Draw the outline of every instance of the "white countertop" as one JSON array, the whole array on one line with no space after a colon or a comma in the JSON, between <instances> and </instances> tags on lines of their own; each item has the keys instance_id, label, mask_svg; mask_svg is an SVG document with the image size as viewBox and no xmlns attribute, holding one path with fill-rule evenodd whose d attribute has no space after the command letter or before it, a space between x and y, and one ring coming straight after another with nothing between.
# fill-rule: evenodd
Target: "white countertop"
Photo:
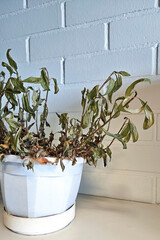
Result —
<instances>
[{"instance_id":1,"label":"white countertop","mask_svg":"<svg viewBox=\"0 0 160 240\"><path fill-rule=\"evenodd\" d=\"M27 239L34 240L32 239L45 240L106 240L143 240L141 239L150 240L160 240L160 206L152 204L142 203L120 200L98 197L89 196L85 195L79 195L77 201L76 217L72 223L64 229L52 234L36 236L28 236L20 235L10 231L3 225L2 216L2 208L3 210L2 200L0 204L0 240L23 240Z\"/></svg>"}]
</instances>

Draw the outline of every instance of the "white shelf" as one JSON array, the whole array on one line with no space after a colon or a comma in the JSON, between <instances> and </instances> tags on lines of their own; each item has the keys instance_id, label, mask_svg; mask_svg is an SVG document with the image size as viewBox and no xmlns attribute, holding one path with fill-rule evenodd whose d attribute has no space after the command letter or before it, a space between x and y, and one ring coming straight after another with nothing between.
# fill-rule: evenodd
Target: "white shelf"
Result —
<instances>
[{"instance_id":1,"label":"white shelf","mask_svg":"<svg viewBox=\"0 0 160 240\"><path fill-rule=\"evenodd\" d=\"M2 219L3 206L1 200L0 207L0 239L5 240L23 240L28 239L33 240L37 239L50 240L69 240L90 240L88 239L96 240L136 240L143 240L141 239L150 240L160 240L160 206L158 205L119 200L83 195L79 195L76 206L76 216L73 222L65 228L57 232L50 234L39 236L30 236L30 237L14 233L6 228L3 224Z\"/></svg>"}]
</instances>

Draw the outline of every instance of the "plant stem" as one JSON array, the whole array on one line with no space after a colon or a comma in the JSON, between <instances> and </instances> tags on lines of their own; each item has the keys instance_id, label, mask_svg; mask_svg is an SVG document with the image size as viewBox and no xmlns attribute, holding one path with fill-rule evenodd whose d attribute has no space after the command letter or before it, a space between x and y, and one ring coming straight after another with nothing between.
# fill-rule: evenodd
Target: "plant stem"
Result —
<instances>
[{"instance_id":1,"label":"plant stem","mask_svg":"<svg viewBox=\"0 0 160 240\"><path fill-rule=\"evenodd\" d=\"M117 134L119 134L125 125L128 120L127 116L126 118L125 116L125 120L118 132ZM110 147L116 138L115 139L114 137L108 146L109 147Z\"/></svg>"},{"instance_id":2,"label":"plant stem","mask_svg":"<svg viewBox=\"0 0 160 240\"><path fill-rule=\"evenodd\" d=\"M35 119L36 127L37 135L39 135L38 126L38 111L36 109L36 114Z\"/></svg>"},{"instance_id":3,"label":"plant stem","mask_svg":"<svg viewBox=\"0 0 160 240\"><path fill-rule=\"evenodd\" d=\"M113 113L116 103L116 100L113 105L112 112L111 110L110 117L111 117ZM110 121L108 124L107 131L109 131L110 125Z\"/></svg>"},{"instance_id":4,"label":"plant stem","mask_svg":"<svg viewBox=\"0 0 160 240\"><path fill-rule=\"evenodd\" d=\"M98 90L99 93L100 91L104 86L111 78L112 75L116 73L116 71L113 71L110 75L102 85Z\"/></svg>"}]
</instances>

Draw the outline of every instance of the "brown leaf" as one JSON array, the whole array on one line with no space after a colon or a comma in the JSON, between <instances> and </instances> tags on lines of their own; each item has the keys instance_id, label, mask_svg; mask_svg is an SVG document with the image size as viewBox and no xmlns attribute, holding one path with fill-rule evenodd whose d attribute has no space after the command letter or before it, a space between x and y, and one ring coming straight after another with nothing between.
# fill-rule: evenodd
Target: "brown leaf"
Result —
<instances>
[{"instance_id":1,"label":"brown leaf","mask_svg":"<svg viewBox=\"0 0 160 240\"><path fill-rule=\"evenodd\" d=\"M9 145L7 144L0 144L0 148L1 147L5 149L9 148Z\"/></svg>"},{"instance_id":2,"label":"brown leaf","mask_svg":"<svg viewBox=\"0 0 160 240\"><path fill-rule=\"evenodd\" d=\"M45 158L43 157L38 157L40 158L35 158L35 162L36 160L39 164L44 165L50 162Z\"/></svg>"}]
</instances>

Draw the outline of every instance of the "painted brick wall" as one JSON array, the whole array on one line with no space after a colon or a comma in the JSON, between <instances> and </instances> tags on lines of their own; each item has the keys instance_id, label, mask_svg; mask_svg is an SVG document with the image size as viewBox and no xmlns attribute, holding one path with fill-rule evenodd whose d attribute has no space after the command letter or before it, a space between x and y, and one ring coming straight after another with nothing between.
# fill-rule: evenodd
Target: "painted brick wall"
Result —
<instances>
[{"instance_id":1,"label":"painted brick wall","mask_svg":"<svg viewBox=\"0 0 160 240\"><path fill-rule=\"evenodd\" d=\"M158 0L77 0L10 0L6 1L0 1L0 61L5 60L5 53L8 48L12 48L12 54L19 64L19 70L23 78L31 75L39 76L41 67L47 67L50 73L50 77L56 77L59 83L60 89L60 93L55 96L51 96L49 103L49 118L53 130L58 131L58 121L55 115L55 111L62 112L69 112L70 116L79 116L81 109L80 105L81 91L84 86L91 87L96 83L101 83L114 70L126 70L133 76L125 80L124 85L126 85L140 76L149 76L152 80L152 85L148 86L141 85L138 90L142 98L147 98L149 103L153 109L155 114L155 125L148 131L143 131L141 121L144 117L142 113L139 117L132 117L136 124L140 134L140 141L136 144L130 143L127 150L122 150L120 145L117 142L113 147L114 153L112 162L109 162L107 168L103 168L101 161L96 168L85 166L83 176L80 192L110 197L156 203L160 203L160 99L160 52L159 44L160 42L160 6ZM114 130L118 129L118 125L116 121L111 125Z\"/></svg>"}]
</instances>

